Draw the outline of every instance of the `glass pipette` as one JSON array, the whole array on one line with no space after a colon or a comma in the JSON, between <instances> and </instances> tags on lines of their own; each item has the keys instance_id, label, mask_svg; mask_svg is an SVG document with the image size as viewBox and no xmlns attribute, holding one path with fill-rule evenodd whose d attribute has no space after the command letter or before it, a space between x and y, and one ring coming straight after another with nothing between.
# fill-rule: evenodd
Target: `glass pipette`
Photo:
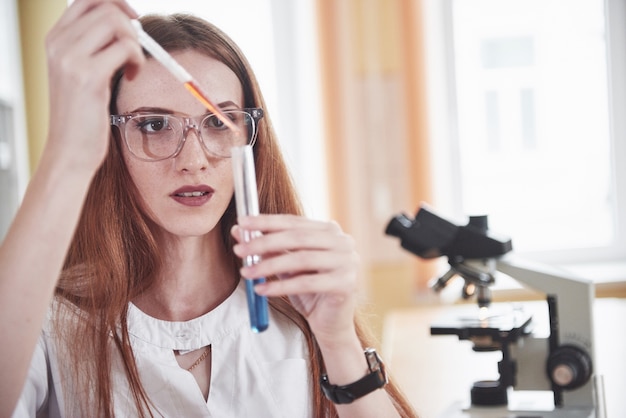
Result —
<instances>
[{"instance_id":1,"label":"glass pipette","mask_svg":"<svg viewBox=\"0 0 626 418\"><path fill-rule=\"evenodd\" d=\"M137 31L138 39L143 48L147 51L158 61L188 89L193 95L198 100L223 123L234 132L239 132L239 128L216 106L211 101L208 97L202 90L199 85L187 71L159 44L143 30L141 23L137 20L130 20Z\"/></svg>"}]
</instances>

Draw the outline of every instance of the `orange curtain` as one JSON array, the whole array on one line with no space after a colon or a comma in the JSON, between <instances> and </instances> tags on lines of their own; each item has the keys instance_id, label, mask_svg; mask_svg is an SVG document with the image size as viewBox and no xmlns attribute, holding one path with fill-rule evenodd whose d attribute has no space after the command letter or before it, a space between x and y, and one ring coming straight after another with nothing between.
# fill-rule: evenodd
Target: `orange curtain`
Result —
<instances>
[{"instance_id":1,"label":"orange curtain","mask_svg":"<svg viewBox=\"0 0 626 418\"><path fill-rule=\"evenodd\" d=\"M412 304L412 295L424 289L433 272L433 263L421 261L401 249L398 240L383 234L388 222L398 211L413 215L420 203L431 201L431 184L429 160L425 64L421 0L317 0L318 11L326 148L329 173L329 195L331 215L356 239L363 262L370 298L380 297L380 305L390 307Z\"/></svg>"}]
</instances>

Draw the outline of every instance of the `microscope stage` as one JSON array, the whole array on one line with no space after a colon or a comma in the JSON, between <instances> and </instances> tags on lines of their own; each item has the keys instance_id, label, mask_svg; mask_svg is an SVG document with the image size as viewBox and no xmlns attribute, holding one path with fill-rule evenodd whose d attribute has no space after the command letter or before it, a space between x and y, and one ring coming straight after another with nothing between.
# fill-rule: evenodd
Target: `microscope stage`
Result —
<instances>
[{"instance_id":1,"label":"microscope stage","mask_svg":"<svg viewBox=\"0 0 626 418\"><path fill-rule=\"evenodd\" d=\"M473 340L477 338L490 338L496 341L514 342L521 336L529 334L532 317L530 313L518 308L502 307L479 308L475 306L467 306L442 317L431 325L431 335L457 335L460 340Z\"/></svg>"}]
</instances>

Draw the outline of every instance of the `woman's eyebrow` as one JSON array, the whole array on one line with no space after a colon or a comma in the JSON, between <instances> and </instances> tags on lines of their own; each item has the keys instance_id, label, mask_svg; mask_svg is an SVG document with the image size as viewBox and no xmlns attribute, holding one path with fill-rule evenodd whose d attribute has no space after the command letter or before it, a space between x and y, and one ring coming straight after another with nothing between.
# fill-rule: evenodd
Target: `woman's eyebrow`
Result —
<instances>
[{"instance_id":1,"label":"woman's eyebrow","mask_svg":"<svg viewBox=\"0 0 626 418\"><path fill-rule=\"evenodd\" d=\"M142 106L124 114L143 113L151 113L168 114L172 114L177 113L172 110L160 107ZM230 101L225 101L218 104L218 107L222 108L226 108L231 107L240 108L235 102L228 100Z\"/></svg>"},{"instance_id":2,"label":"woman's eyebrow","mask_svg":"<svg viewBox=\"0 0 626 418\"><path fill-rule=\"evenodd\" d=\"M176 113L170 109L163 108L159 107L140 107L128 112L128 114L139 113L152 113L167 114L171 114Z\"/></svg>"},{"instance_id":3,"label":"woman's eyebrow","mask_svg":"<svg viewBox=\"0 0 626 418\"><path fill-rule=\"evenodd\" d=\"M225 101L218 104L218 107L222 108L231 107L241 108L235 102L228 100L230 101Z\"/></svg>"}]
</instances>

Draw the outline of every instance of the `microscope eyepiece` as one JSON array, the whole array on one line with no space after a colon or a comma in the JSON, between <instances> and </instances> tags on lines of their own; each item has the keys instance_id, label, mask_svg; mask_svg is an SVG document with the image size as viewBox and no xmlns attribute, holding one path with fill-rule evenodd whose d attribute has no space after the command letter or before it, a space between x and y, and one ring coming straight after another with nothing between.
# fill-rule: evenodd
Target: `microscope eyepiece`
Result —
<instances>
[{"instance_id":1,"label":"microscope eyepiece","mask_svg":"<svg viewBox=\"0 0 626 418\"><path fill-rule=\"evenodd\" d=\"M471 217L469 223L464 226L458 226L421 207L413 220L404 214L397 215L390 220L385 232L388 235L400 238L402 247L408 251L422 258L433 258L445 255L451 257L459 257L463 259L490 258L502 255L512 250L512 244L510 239L505 237L499 237L489 231L487 216L479 216Z\"/></svg>"}]
</instances>

